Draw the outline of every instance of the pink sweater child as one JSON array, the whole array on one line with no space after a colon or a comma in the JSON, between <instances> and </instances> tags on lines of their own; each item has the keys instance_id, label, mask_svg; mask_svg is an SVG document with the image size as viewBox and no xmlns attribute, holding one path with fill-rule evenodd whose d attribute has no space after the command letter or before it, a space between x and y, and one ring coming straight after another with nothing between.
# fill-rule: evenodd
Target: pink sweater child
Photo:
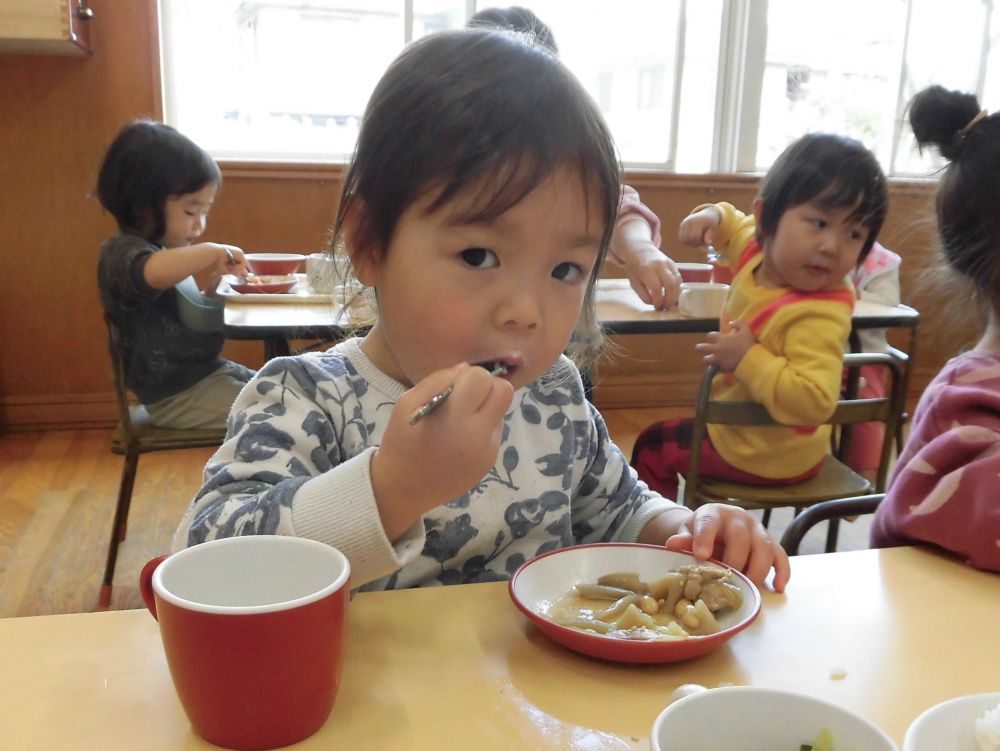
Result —
<instances>
[{"instance_id":1,"label":"pink sweater child","mask_svg":"<svg viewBox=\"0 0 1000 751\"><path fill-rule=\"evenodd\" d=\"M915 543L930 543L963 556L972 567L1000 571L1000 353L973 351L951 359L924 392L917 407L906 448L901 455L886 497L875 514L871 535L873 548Z\"/></svg>"}]
</instances>

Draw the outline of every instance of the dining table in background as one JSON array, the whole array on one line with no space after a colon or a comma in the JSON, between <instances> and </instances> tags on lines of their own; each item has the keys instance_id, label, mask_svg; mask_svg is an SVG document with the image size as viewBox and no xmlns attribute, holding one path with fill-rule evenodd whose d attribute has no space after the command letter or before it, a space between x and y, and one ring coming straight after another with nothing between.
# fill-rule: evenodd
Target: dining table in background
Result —
<instances>
[{"instance_id":1,"label":"dining table in background","mask_svg":"<svg viewBox=\"0 0 1000 751\"><path fill-rule=\"evenodd\" d=\"M800 691L840 704L874 721L901 745L908 724L927 708L955 696L1000 690L1000 628L1000 575L971 569L956 559L928 549L905 547L793 557L791 581L784 595L765 590L759 618L708 656L664 665L624 665L585 657L550 642L512 605L504 582L357 594L351 602L342 686L329 720L317 734L294 747L304 749L459 749L557 749L575 751L646 749L652 724L677 687L687 683L753 685ZM175 751L215 748L193 734L172 685L155 620L144 610L0 619L0 721L4 748Z\"/></svg>"},{"instance_id":2,"label":"dining table in background","mask_svg":"<svg viewBox=\"0 0 1000 751\"><path fill-rule=\"evenodd\" d=\"M226 298L224 331L227 338L241 340L259 340L264 342L266 359L291 353L290 342L296 340L321 340L335 342L345 337L353 330L351 321L332 300L321 302L300 302L293 296L274 295L268 302L247 302ZM606 332L613 335L705 333L719 329L719 318L690 318L682 316L675 306L668 310L657 310L643 302L630 287L627 279L599 279L596 293L597 317ZM888 306L858 300L853 317L852 350L857 351L857 332L862 329L885 328L905 328L911 332L908 353L914 350L919 313L906 305Z\"/></svg>"},{"instance_id":3,"label":"dining table in background","mask_svg":"<svg viewBox=\"0 0 1000 751\"><path fill-rule=\"evenodd\" d=\"M241 340L258 340L264 342L265 360L291 354L291 342L298 340L321 340L333 343L346 337L352 329L351 320L332 298L327 302L297 302L292 299L271 303L226 301L224 312L224 334L228 339Z\"/></svg>"},{"instance_id":4,"label":"dining table in background","mask_svg":"<svg viewBox=\"0 0 1000 751\"><path fill-rule=\"evenodd\" d=\"M658 310L642 301L630 286L628 279L600 279L597 283L596 303L597 307L597 317L606 333L617 335L675 333L705 333L719 329L720 319L716 317L692 318L682 316L676 306L666 310ZM911 333L911 348L920 317L917 309L904 305L889 306L859 299L855 304L852 320L854 332L865 329L894 328L909 329Z\"/></svg>"}]
</instances>

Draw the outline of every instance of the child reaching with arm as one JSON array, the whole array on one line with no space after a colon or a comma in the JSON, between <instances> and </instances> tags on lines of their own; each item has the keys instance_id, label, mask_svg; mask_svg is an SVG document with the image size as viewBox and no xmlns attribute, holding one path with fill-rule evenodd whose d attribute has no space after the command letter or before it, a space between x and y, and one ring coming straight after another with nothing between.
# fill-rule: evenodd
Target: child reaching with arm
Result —
<instances>
[{"instance_id":1,"label":"child reaching with arm","mask_svg":"<svg viewBox=\"0 0 1000 751\"><path fill-rule=\"evenodd\" d=\"M763 427L710 425L699 471L706 476L759 485L792 484L817 474L829 449L830 427L821 425L833 412L840 392L844 348L850 329L855 295L846 276L870 250L887 211L887 183L875 157L857 141L828 134L807 134L785 150L767 174L749 216L724 203L697 207L680 225L680 241L690 245L714 245L735 271L722 319L722 331L709 334L706 342L697 345L706 363L718 365L721 372L713 383L712 399L760 402L782 426ZM675 419L651 425L637 439L631 460L641 479L666 496L676 497L679 475L688 471L692 419Z\"/></svg>"},{"instance_id":2,"label":"child reaching with arm","mask_svg":"<svg viewBox=\"0 0 1000 751\"><path fill-rule=\"evenodd\" d=\"M354 586L378 589L507 579L527 558L566 545L610 540L646 541L723 559L760 583L774 566L774 588L783 589L789 573L787 556L753 517L734 507L712 504L693 512L651 492L634 475L595 409L584 399L579 370L562 354L576 328L578 344L598 344L593 290L614 226L619 194L619 170L608 128L583 88L553 55L523 37L494 31L465 30L432 34L408 46L382 77L369 102L335 222L333 243L343 242L358 280L375 289L378 312L370 333L322 352L271 360L241 394L233 406L232 433L206 467L205 483L176 531L174 548L240 534L284 534L308 537L336 546L350 558ZM415 425L410 419L429 399L450 388L448 399Z\"/></svg>"},{"instance_id":3,"label":"child reaching with arm","mask_svg":"<svg viewBox=\"0 0 1000 751\"><path fill-rule=\"evenodd\" d=\"M983 112L975 96L934 86L917 93L909 107L910 124L920 148L933 144L949 162L937 187L936 208L940 245L944 262L954 275L971 283L984 317L985 331L973 350L952 358L924 391L915 411L907 443L898 461L885 498L876 511L870 538L874 548L926 542L962 555L974 567L1000 572L1000 503L996 502L1000 469L1000 215L996 208L997 189L1000 184L1000 115ZM951 290L953 300L961 298Z\"/></svg>"},{"instance_id":4,"label":"child reaching with arm","mask_svg":"<svg viewBox=\"0 0 1000 751\"><path fill-rule=\"evenodd\" d=\"M659 309L667 309L677 304L681 280L680 274L674 262L661 249L661 223L656 214L641 202L639 193L630 185L621 185L621 201L607 258L625 270L631 286L643 302ZM519 6L495 7L482 9L469 18L467 27L502 30L527 35L556 55L560 54L552 29L537 17L530 9Z\"/></svg>"},{"instance_id":5,"label":"child reaching with arm","mask_svg":"<svg viewBox=\"0 0 1000 751\"><path fill-rule=\"evenodd\" d=\"M620 205L608 254L608 258L625 269L632 288L644 302L658 309L667 309L677 304L680 290L681 276L675 264L661 249L661 224L656 214L641 202L638 192L630 186L623 184Z\"/></svg>"},{"instance_id":6,"label":"child reaching with arm","mask_svg":"<svg viewBox=\"0 0 1000 751\"><path fill-rule=\"evenodd\" d=\"M246 274L245 258L240 248L212 243L191 244L202 234L222 177L210 155L168 125L139 119L123 127L107 150L100 170L96 192L102 206L115 217L120 231L103 244L97 273L104 310L119 330L127 385L139 398L155 426L180 429L224 428L231 403L254 371L219 357L224 341L221 326L221 308L216 312L218 326L193 329L184 324L186 299L201 288L213 291L223 272Z\"/></svg>"}]
</instances>

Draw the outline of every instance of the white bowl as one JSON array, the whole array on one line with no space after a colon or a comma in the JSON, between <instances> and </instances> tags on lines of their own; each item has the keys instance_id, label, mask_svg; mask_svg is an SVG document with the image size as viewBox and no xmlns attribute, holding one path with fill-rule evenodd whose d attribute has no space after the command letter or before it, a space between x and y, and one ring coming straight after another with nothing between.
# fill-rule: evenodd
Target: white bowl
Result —
<instances>
[{"instance_id":1,"label":"white bowl","mask_svg":"<svg viewBox=\"0 0 1000 751\"><path fill-rule=\"evenodd\" d=\"M678 640L654 640L644 641L613 638L561 625L550 619L548 613L554 602L578 583L595 581L598 577L615 572L636 572L642 580L651 581L680 566L697 563L689 553L669 551L661 546L624 543L600 543L563 548L533 558L519 568L509 582L509 593L514 603L549 638L567 648L604 660L635 663L664 663L697 657L717 648L752 622L760 612L761 600L759 590L740 572L730 569L729 580L740 589L743 600L741 608L719 615L719 633ZM712 561L721 568L730 568L721 563Z\"/></svg>"},{"instance_id":2,"label":"white bowl","mask_svg":"<svg viewBox=\"0 0 1000 751\"><path fill-rule=\"evenodd\" d=\"M1000 702L1000 691L959 697L936 705L923 712L910 725L904 738L903 751L978 751L974 730L974 722L987 711L996 708Z\"/></svg>"},{"instance_id":3,"label":"white bowl","mask_svg":"<svg viewBox=\"0 0 1000 751\"><path fill-rule=\"evenodd\" d=\"M650 741L651 751L717 751L732 749L743 751L798 751L800 745L813 743L818 733L825 728L832 732L834 749L855 749L859 751L899 751L892 739L870 721L836 704L801 693L751 686L738 686L708 689L675 701L660 713L653 726ZM950 751L950 747L941 747L936 751Z\"/></svg>"}]
</instances>

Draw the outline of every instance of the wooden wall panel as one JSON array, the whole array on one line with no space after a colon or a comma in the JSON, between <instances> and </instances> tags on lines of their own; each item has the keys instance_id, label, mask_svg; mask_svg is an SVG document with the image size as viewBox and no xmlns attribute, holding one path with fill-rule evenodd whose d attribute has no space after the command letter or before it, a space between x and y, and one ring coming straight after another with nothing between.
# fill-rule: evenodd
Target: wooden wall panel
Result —
<instances>
[{"instance_id":1,"label":"wooden wall panel","mask_svg":"<svg viewBox=\"0 0 1000 751\"><path fill-rule=\"evenodd\" d=\"M155 0L93 0L92 57L82 58L0 54L0 172L0 256L5 282L0 299L0 429L104 424L113 418L103 327L96 286L96 267L100 243L114 231L114 223L89 196L104 148L122 124L132 118L160 112ZM335 166L225 164L223 189L211 217L206 239L235 243L250 251L313 251L322 247L335 211L343 170ZM601 362L597 400L604 404L689 404L700 366L692 350L695 337L621 337L617 353ZM694 176L642 173L627 177L664 221L665 248L680 260L697 260L697 250L677 248L674 239L678 222L697 203L726 199L747 208L756 190L757 178L741 176ZM936 320L949 304L915 289L930 252L933 229L926 224L930 185L894 182L891 216L883 240L904 256L904 299L920 307L926 318ZM927 377L976 334L974 323L950 328L946 338L922 341L918 369ZM225 356L259 367L262 347L253 342L227 343Z\"/></svg>"}]
</instances>

